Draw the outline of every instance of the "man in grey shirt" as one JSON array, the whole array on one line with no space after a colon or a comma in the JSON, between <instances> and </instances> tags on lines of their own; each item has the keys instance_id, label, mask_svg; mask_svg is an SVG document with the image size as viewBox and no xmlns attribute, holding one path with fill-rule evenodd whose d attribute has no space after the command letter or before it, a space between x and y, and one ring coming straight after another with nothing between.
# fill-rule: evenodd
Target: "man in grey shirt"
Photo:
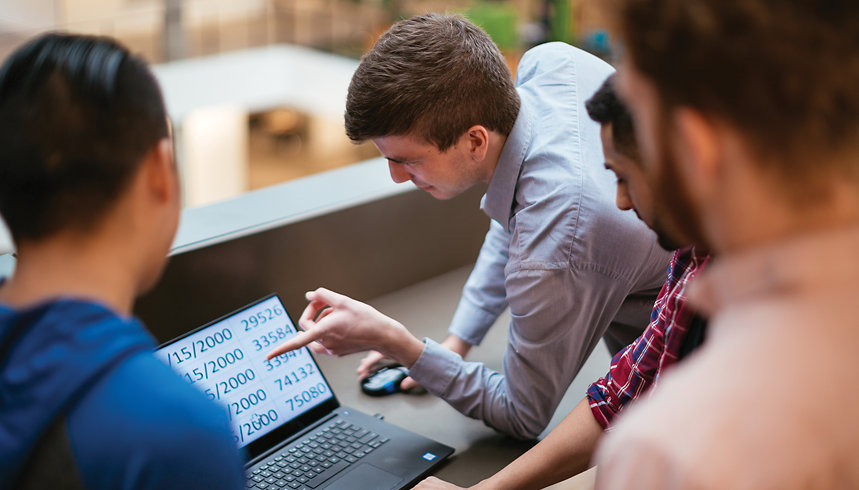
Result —
<instances>
[{"instance_id":1,"label":"man in grey shirt","mask_svg":"<svg viewBox=\"0 0 859 490\"><path fill-rule=\"evenodd\" d=\"M603 166L598 125L589 120L583 104L613 70L610 66L592 55L562 43L549 43L528 51L520 61L515 85L501 53L485 33L461 17L432 14L403 21L392 27L364 57L350 84L346 116L347 134L355 141L371 139L388 161L394 182L409 181L439 199L450 198L479 183L490 184L481 206L493 221L451 325L449 337L442 344L417 339L400 324L364 304L322 288L306 295L310 303L299 322L305 332L268 354L274 356L309 343L314 351L341 354L373 349L407 367L413 379L463 413L519 438L535 438L545 428L568 386L601 337L605 335L613 351L629 343L645 328L657 289L663 284L670 256L655 243L655 235L632 214L620 212L614 204L615 179ZM502 374L476 362L465 362L461 356L480 341L507 306L512 316Z\"/></svg>"}]
</instances>

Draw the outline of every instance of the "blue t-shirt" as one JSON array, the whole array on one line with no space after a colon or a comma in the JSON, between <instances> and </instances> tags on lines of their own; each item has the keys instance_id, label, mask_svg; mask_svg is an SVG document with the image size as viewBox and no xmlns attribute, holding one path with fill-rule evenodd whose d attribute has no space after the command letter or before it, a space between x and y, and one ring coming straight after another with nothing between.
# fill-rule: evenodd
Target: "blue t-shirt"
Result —
<instances>
[{"instance_id":1,"label":"blue t-shirt","mask_svg":"<svg viewBox=\"0 0 859 490\"><path fill-rule=\"evenodd\" d=\"M180 378L152 354L154 341L137 319L120 317L102 305L71 299L60 299L24 309L13 309L0 304L0 486L13 484L20 478L22 469L51 426L61 420L79 477L87 488L177 488L238 489L244 486L243 461L234 441L225 412Z\"/></svg>"}]
</instances>

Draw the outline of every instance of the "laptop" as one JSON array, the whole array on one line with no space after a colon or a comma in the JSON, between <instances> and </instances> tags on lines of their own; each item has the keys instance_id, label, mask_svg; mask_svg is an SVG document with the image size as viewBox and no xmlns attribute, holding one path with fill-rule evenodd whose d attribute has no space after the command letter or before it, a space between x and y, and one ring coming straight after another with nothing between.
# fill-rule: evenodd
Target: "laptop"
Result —
<instances>
[{"instance_id":1,"label":"laptop","mask_svg":"<svg viewBox=\"0 0 859 490\"><path fill-rule=\"evenodd\" d=\"M296 489L401 489L413 485L454 452L453 448L354 409L341 406L307 347L268 360L264 357L272 348L295 335L296 328L278 296L272 294L158 347L155 355L210 399L220 403L228 413L236 444L247 452L247 487L263 489L281 488Z\"/></svg>"}]
</instances>

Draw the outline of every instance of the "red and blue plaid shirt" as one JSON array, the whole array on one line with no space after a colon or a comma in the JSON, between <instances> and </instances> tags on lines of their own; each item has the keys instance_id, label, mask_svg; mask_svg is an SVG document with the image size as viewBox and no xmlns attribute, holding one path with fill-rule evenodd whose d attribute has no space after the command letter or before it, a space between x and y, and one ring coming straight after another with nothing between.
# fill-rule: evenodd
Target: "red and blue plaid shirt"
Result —
<instances>
[{"instance_id":1,"label":"red and blue plaid shirt","mask_svg":"<svg viewBox=\"0 0 859 490\"><path fill-rule=\"evenodd\" d=\"M694 314L687 305L686 290L688 284L710 259L708 254L699 254L692 246L675 251L669 266L667 279L661 290L652 310L650 323L641 336L613 357L609 372L590 386L587 395L592 413L603 428L608 428L613 418L628 403L657 383L660 375L665 369L678 361Z\"/></svg>"}]
</instances>

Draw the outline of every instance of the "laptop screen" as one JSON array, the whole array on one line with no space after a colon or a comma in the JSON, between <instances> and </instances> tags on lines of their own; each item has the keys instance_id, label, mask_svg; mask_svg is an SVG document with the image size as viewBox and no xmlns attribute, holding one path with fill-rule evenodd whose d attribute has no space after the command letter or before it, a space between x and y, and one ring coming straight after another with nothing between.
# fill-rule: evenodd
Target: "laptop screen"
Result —
<instances>
[{"instance_id":1,"label":"laptop screen","mask_svg":"<svg viewBox=\"0 0 859 490\"><path fill-rule=\"evenodd\" d=\"M336 401L329 386L307 348L302 348L269 360L264 357L272 348L295 335L296 329L278 297L272 295L163 345L156 350L156 355L209 398L221 404L228 414L237 444L243 447L301 418L328 400Z\"/></svg>"}]
</instances>

